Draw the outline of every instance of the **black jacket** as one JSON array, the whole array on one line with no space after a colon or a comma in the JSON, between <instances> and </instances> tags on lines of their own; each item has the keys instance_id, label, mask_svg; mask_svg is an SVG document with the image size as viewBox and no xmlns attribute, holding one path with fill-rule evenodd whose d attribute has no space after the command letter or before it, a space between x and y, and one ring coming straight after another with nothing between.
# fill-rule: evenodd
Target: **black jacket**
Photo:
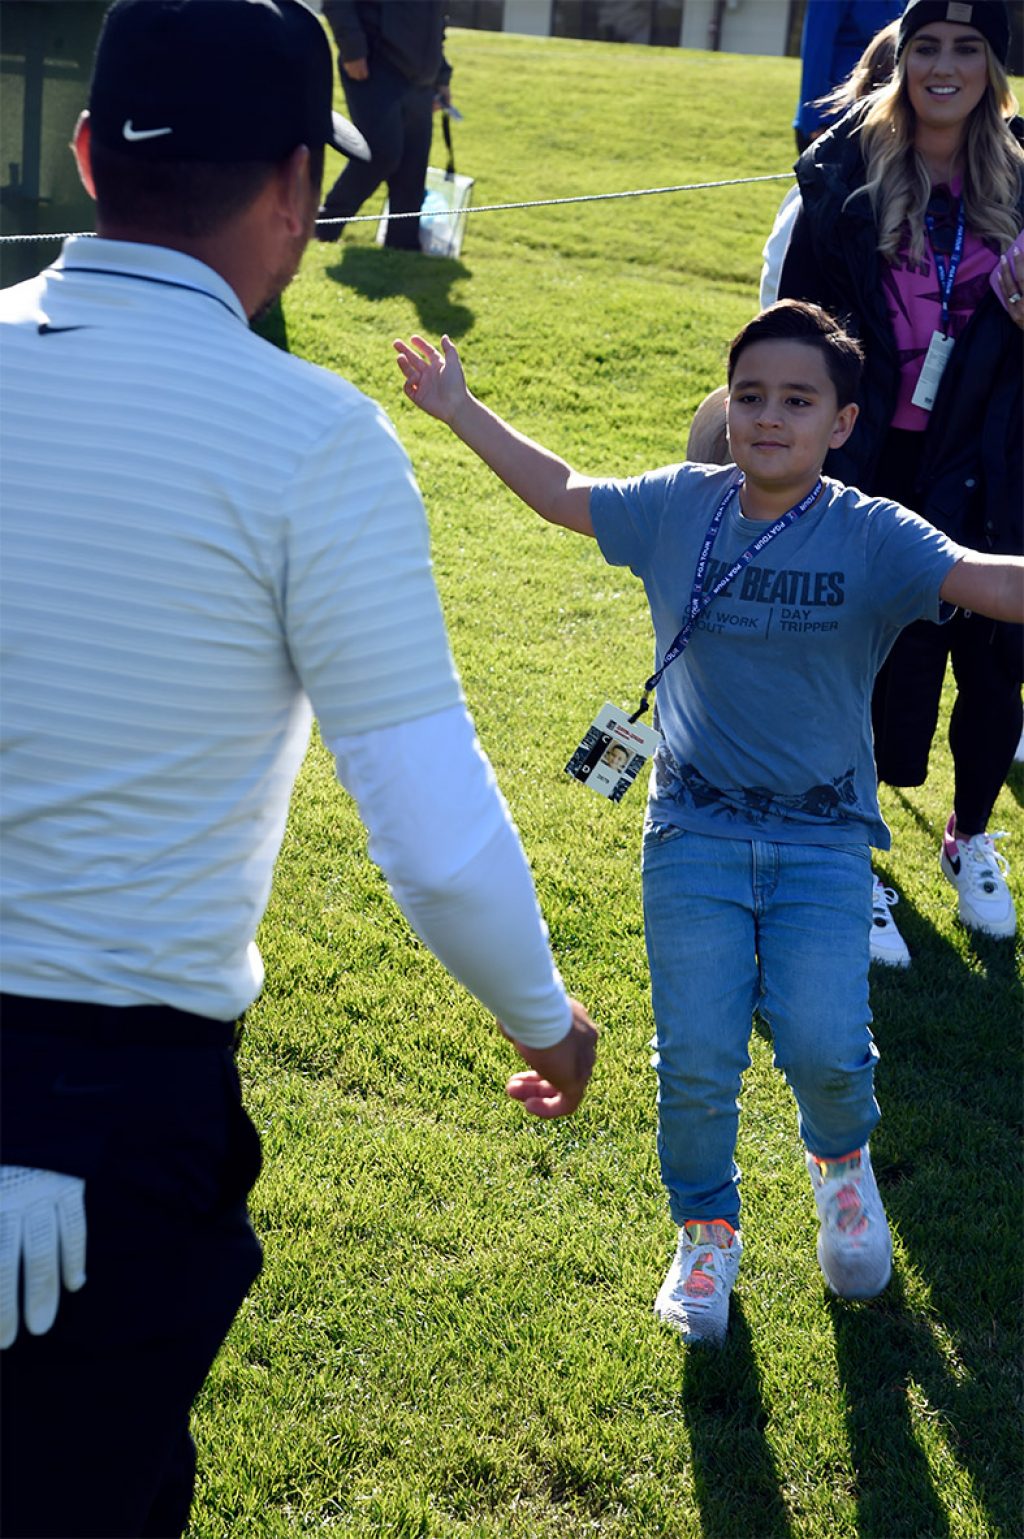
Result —
<instances>
[{"instance_id":1,"label":"black jacket","mask_svg":"<svg viewBox=\"0 0 1024 1539\"><path fill-rule=\"evenodd\" d=\"M446 85L452 72L443 54L447 0L324 0L323 11L337 43L339 58L346 62L361 58L369 59L371 68L374 60L384 58L414 85Z\"/></svg>"},{"instance_id":2,"label":"black jacket","mask_svg":"<svg viewBox=\"0 0 1024 1539\"><path fill-rule=\"evenodd\" d=\"M1024 552L1024 467L1022 417L1024 410L1024 335L1008 317L989 290L955 343L929 418L913 509L957 540L980 550L1018 554ZM858 421L848 442L826 459L827 472L869 494L885 495L886 488L874 484L879 459L895 408L898 384L897 349L885 303L875 221L866 194L844 210L847 195L865 182L855 109L805 152L796 166L802 203L782 270L779 296L816 301L845 321L864 346L866 358ZM1018 118L1010 126L1018 140L1024 140L1024 121ZM1024 224L1024 186L1018 196L1018 212Z\"/></svg>"}]
</instances>

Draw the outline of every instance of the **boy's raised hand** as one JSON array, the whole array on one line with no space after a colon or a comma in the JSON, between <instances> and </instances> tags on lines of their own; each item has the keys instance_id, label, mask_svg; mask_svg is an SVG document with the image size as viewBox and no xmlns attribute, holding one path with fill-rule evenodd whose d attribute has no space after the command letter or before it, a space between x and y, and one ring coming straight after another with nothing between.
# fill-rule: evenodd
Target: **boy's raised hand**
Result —
<instances>
[{"instance_id":1,"label":"boy's raised hand","mask_svg":"<svg viewBox=\"0 0 1024 1539\"><path fill-rule=\"evenodd\" d=\"M469 398L458 350L446 335L441 338L442 353L420 336L414 334L408 343L398 339L393 342L399 368L405 379L404 392L410 400L430 415L450 425L459 408Z\"/></svg>"},{"instance_id":2,"label":"boy's raised hand","mask_svg":"<svg viewBox=\"0 0 1024 1539\"><path fill-rule=\"evenodd\" d=\"M445 423L524 503L549 521L590 537L595 533L589 510L591 480L574 472L567 462L522 435L469 392L457 350L447 336L442 337L440 352L423 338L414 334L408 343L399 339L393 342L407 397L430 415Z\"/></svg>"}]
</instances>

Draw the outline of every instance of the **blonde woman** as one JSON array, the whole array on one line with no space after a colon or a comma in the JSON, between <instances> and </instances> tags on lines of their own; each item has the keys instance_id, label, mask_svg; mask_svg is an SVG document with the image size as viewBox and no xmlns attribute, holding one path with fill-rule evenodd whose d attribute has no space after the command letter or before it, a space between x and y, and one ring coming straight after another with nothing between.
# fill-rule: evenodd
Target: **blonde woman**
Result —
<instances>
[{"instance_id":1,"label":"blonde woman","mask_svg":"<svg viewBox=\"0 0 1024 1539\"><path fill-rule=\"evenodd\" d=\"M1004 0L910 0L899 22L896 70L889 84L855 106L797 164L801 203L781 275L779 295L813 300L847 319L865 349L866 366L856 431L825 467L844 482L911 507L954 538L992 552L1019 553L1024 549L1024 477L1021 441L1024 316L1024 261L1018 237L1024 224L1024 128L1004 70L1009 44L1009 16ZM989 818L1021 737L1022 630L958 612L946 626L904 630L878 677L872 705L878 778L896 786L920 785L926 777L947 660L951 659L958 690L948 733L955 769L954 806L942 840L941 869L957 891L960 919L974 929L1005 938L1015 934L1016 913L1007 883L1008 863L988 832ZM875 877L871 952L874 959L906 967L910 956L890 913L896 895Z\"/></svg>"}]
</instances>

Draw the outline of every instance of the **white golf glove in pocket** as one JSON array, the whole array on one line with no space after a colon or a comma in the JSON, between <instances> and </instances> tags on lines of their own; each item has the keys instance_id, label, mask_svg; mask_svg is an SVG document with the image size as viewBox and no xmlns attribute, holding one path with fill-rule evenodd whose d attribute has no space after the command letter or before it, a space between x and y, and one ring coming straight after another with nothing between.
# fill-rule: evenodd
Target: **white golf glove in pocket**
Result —
<instances>
[{"instance_id":1,"label":"white golf glove in pocket","mask_svg":"<svg viewBox=\"0 0 1024 1539\"><path fill-rule=\"evenodd\" d=\"M84 1202L85 1181L77 1177L19 1166L0 1166L0 1350L9 1347L16 1339L21 1321L30 1334L43 1335L53 1326L59 1304L61 1285L75 1292L85 1283L86 1225Z\"/></svg>"}]
</instances>

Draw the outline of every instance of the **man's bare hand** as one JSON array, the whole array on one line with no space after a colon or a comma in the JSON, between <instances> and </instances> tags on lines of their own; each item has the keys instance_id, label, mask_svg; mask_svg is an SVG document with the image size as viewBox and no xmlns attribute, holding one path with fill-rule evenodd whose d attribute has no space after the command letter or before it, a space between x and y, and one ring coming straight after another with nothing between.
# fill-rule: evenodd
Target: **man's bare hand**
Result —
<instances>
[{"instance_id":1,"label":"man's bare hand","mask_svg":"<svg viewBox=\"0 0 1024 1539\"><path fill-rule=\"evenodd\" d=\"M574 1112L583 1098L595 1061L598 1032L582 1004L572 1000L572 1024L566 1036L551 1048L529 1048L509 1037L521 1057L530 1065L530 1069L513 1075L506 1085L506 1094L522 1103L525 1110L536 1116L547 1119L567 1116Z\"/></svg>"},{"instance_id":2,"label":"man's bare hand","mask_svg":"<svg viewBox=\"0 0 1024 1539\"><path fill-rule=\"evenodd\" d=\"M343 68L348 77L357 81L364 81L369 77L368 62L366 58L343 61Z\"/></svg>"}]
</instances>

